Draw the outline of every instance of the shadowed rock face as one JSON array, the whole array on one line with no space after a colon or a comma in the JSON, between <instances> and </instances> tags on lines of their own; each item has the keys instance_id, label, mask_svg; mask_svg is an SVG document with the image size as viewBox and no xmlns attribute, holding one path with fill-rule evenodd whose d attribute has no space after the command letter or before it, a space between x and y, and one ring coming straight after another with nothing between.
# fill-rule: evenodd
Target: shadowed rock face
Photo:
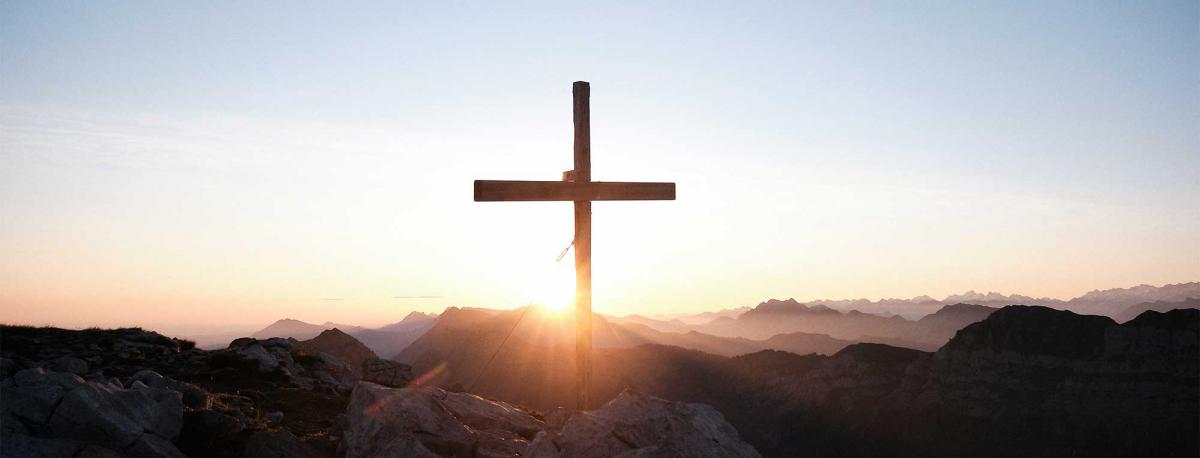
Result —
<instances>
[{"instance_id":1,"label":"shadowed rock face","mask_svg":"<svg viewBox=\"0 0 1200 458\"><path fill-rule=\"evenodd\" d=\"M740 439L736 430L726 422L723 416L710 406L698 403L673 402L636 392L625 391L601 408L588 412L577 412L569 416L559 428L551 428L537 435L525 455L531 457L573 457L648 456L740 457L760 457L754 448Z\"/></svg>"},{"instance_id":2,"label":"shadowed rock face","mask_svg":"<svg viewBox=\"0 0 1200 458\"><path fill-rule=\"evenodd\" d=\"M292 339L236 339L228 349L201 351L188 343L138 329L70 331L61 329L2 326L0 336L0 456L186 456L201 457L275 456L333 456L343 429L338 423L358 376L334 357L328 360L294 351ZM410 368L391 361L367 359L376 362L376 375L396 383L408 383ZM332 373L349 377L347 388L341 393L342 380L333 379Z\"/></svg>"},{"instance_id":3,"label":"shadowed rock face","mask_svg":"<svg viewBox=\"0 0 1200 458\"><path fill-rule=\"evenodd\" d=\"M1105 317L1087 316L1041 307L1006 307L984 321L965 328L934 356L930 370L909 376L907 388L898 391L892 410L945 418L944 423L954 426L943 434L954 443L1039 454L1142 454L1172 456L1197 452L1200 397L1200 354L1197 350L1200 310L1178 310L1165 314L1150 312L1122 326Z\"/></svg>"},{"instance_id":4,"label":"shadowed rock face","mask_svg":"<svg viewBox=\"0 0 1200 458\"><path fill-rule=\"evenodd\" d=\"M346 411L348 422L344 443L347 457L396 456L514 456L523 452L533 436L546 425L528 412L506 403L487 400L471 394L449 392L436 388L390 388L363 381L355 388Z\"/></svg>"},{"instance_id":5,"label":"shadowed rock face","mask_svg":"<svg viewBox=\"0 0 1200 458\"><path fill-rule=\"evenodd\" d=\"M1059 358L1084 358L1098 356L1102 350L1105 330L1116 324L1112 319L1100 316L1080 315L1071 312L1036 306L1010 306L992 314L987 320L964 328L944 347L944 351L987 351L999 353L1013 353L1026 356L1043 356Z\"/></svg>"},{"instance_id":6,"label":"shadowed rock face","mask_svg":"<svg viewBox=\"0 0 1200 458\"><path fill-rule=\"evenodd\" d=\"M52 444L69 456L89 446L96 447L95 453L103 451L141 454L143 448L158 451L150 456L183 456L171 442L179 436L182 424L183 403L181 393L167 389L151 388L137 381L128 389L115 382L87 382L73 374L46 371L42 368L24 369L0 384L5 398L0 415L0 430L5 442L14 441L0 447L5 456L37 456L40 445Z\"/></svg>"},{"instance_id":7,"label":"shadowed rock face","mask_svg":"<svg viewBox=\"0 0 1200 458\"><path fill-rule=\"evenodd\" d=\"M634 392L625 392L600 409L588 412L561 412L563 418L549 424L533 414L506 403L488 400L471 394L448 392L434 387L393 389L362 382L355 389L347 408L348 426L345 438L346 457L391 456L462 456L595 457L636 456L757 457L758 453L738 437L737 433L715 409L703 404L673 402Z\"/></svg>"}]
</instances>

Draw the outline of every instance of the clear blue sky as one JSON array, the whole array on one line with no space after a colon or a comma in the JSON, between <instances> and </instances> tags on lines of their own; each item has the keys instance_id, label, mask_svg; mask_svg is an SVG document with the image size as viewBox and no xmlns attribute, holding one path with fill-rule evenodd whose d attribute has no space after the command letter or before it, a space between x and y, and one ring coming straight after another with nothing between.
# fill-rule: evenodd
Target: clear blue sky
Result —
<instances>
[{"instance_id":1,"label":"clear blue sky","mask_svg":"<svg viewBox=\"0 0 1200 458\"><path fill-rule=\"evenodd\" d=\"M504 6L481 3L6 2L0 5L0 269L10 287L0 294L0 311L19 320L60 323L140 320L149 324L199 319L178 310L220 309L252 322L280 315L382 324L414 308L436 310L449 305L507 306L548 299L570 281L552 259L570 237L570 209L554 204L473 204L469 182L475 178L554 179L570 166L570 82L592 81L595 179L679 181L679 202L597 204L596 307L616 313L658 313L750 305L766 297L829 298L941 295L973 289L1068 297L1096 288L1196 280L1200 275L1200 16L1197 2L933 2L525 3ZM392 299L404 295L443 295L427 302Z\"/></svg>"}]
</instances>

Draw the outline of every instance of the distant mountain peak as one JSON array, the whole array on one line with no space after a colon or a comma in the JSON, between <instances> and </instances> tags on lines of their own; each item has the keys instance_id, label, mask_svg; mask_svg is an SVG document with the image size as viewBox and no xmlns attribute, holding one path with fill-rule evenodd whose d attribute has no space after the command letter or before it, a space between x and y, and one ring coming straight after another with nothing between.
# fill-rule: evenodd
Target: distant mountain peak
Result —
<instances>
[{"instance_id":1,"label":"distant mountain peak","mask_svg":"<svg viewBox=\"0 0 1200 458\"><path fill-rule=\"evenodd\" d=\"M402 319L401 322L422 321L436 318L437 315L432 313L427 313L416 311L411 312Z\"/></svg>"},{"instance_id":2,"label":"distant mountain peak","mask_svg":"<svg viewBox=\"0 0 1200 458\"><path fill-rule=\"evenodd\" d=\"M982 311L993 311L997 308L975 304L965 303L959 303L946 305L933 314L936 315L945 314L972 313Z\"/></svg>"},{"instance_id":3,"label":"distant mountain peak","mask_svg":"<svg viewBox=\"0 0 1200 458\"><path fill-rule=\"evenodd\" d=\"M338 323L328 322L321 324L314 324L290 318L285 318L279 320L264 328L251 334L252 337L261 339L275 337L289 337L301 340L308 339L316 336L326 329L335 328L339 328L348 332L355 332L363 328Z\"/></svg>"}]
</instances>

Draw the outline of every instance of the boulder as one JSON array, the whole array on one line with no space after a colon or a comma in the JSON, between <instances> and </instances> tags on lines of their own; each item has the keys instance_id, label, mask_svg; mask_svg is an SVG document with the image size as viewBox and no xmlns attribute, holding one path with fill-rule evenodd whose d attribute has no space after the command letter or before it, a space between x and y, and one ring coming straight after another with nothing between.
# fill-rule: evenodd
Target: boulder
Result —
<instances>
[{"instance_id":1,"label":"boulder","mask_svg":"<svg viewBox=\"0 0 1200 458\"><path fill-rule=\"evenodd\" d=\"M144 434L137 439L133 445L124 450L124 455L129 456L143 458L186 458L186 456L181 452L169 441L153 434Z\"/></svg>"},{"instance_id":2,"label":"boulder","mask_svg":"<svg viewBox=\"0 0 1200 458\"><path fill-rule=\"evenodd\" d=\"M468 457L473 455L476 441L475 434L465 425L456 419L433 395L432 391L425 389L395 389L368 382L361 382L353 390L347 409L348 425L344 438L347 457L392 456L451 456Z\"/></svg>"},{"instance_id":3,"label":"boulder","mask_svg":"<svg viewBox=\"0 0 1200 458\"><path fill-rule=\"evenodd\" d=\"M229 349L234 351L238 357L245 361L252 361L256 363L258 371L262 373L273 373L279 371L288 376L302 374L305 370L295 363L291 355L292 341L281 338L273 338L259 341L251 338L239 338L230 343Z\"/></svg>"},{"instance_id":4,"label":"boulder","mask_svg":"<svg viewBox=\"0 0 1200 458\"><path fill-rule=\"evenodd\" d=\"M549 431L537 435L524 456L545 457L678 456L709 457L760 457L754 448L741 440L736 430L713 408L704 404L669 401L627 390L601 408L593 411L576 413L569 418L558 432Z\"/></svg>"},{"instance_id":5,"label":"boulder","mask_svg":"<svg viewBox=\"0 0 1200 458\"><path fill-rule=\"evenodd\" d=\"M10 359L11 358L0 357L0 376L8 376L16 370L17 366L14 360Z\"/></svg>"},{"instance_id":6,"label":"boulder","mask_svg":"<svg viewBox=\"0 0 1200 458\"><path fill-rule=\"evenodd\" d=\"M53 385L33 385L8 388L4 389L4 401L2 407L6 417L10 415L16 418L32 424L40 425L47 422L66 390L61 387Z\"/></svg>"},{"instance_id":7,"label":"boulder","mask_svg":"<svg viewBox=\"0 0 1200 458\"><path fill-rule=\"evenodd\" d=\"M21 371L4 382L4 399L0 421L4 423L2 456L111 456L118 453L126 456L168 457L183 456L171 442L180 432L183 409L180 392L150 387L136 380L128 390L106 382L86 382L77 375L63 372L50 372L40 367Z\"/></svg>"},{"instance_id":8,"label":"boulder","mask_svg":"<svg viewBox=\"0 0 1200 458\"><path fill-rule=\"evenodd\" d=\"M233 441L238 434L244 430L247 422L234 416L213 410L204 409L185 412L183 416L181 433L178 442L182 450L189 454L197 455L220 448Z\"/></svg>"},{"instance_id":9,"label":"boulder","mask_svg":"<svg viewBox=\"0 0 1200 458\"><path fill-rule=\"evenodd\" d=\"M298 353L296 357L310 376L329 385L336 391L342 393L350 393L359 380L360 369L348 367L339 357L323 352L312 354Z\"/></svg>"},{"instance_id":10,"label":"boulder","mask_svg":"<svg viewBox=\"0 0 1200 458\"><path fill-rule=\"evenodd\" d=\"M260 431L253 434L249 439L243 452L243 457L250 458L306 458L311 457L315 458L321 456L317 451L286 430L278 430L276 431Z\"/></svg>"},{"instance_id":11,"label":"boulder","mask_svg":"<svg viewBox=\"0 0 1200 458\"><path fill-rule=\"evenodd\" d=\"M530 440L540 431L546 429L545 423L533 417L528 413L510 404L498 401L490 401L474 394L449 392L435 388L426 388L428 392L441 402L442 406L456 418L472 429L478 431L503 431L510 432Z\"/></svg>"},{"instance_id":12,"label":"boulder","mask_svg":"<svg viewBox=\"0 0 1200 458\"><path fill-rule=\"evenodd\" d=\"M256 361L260 372L270 372L279 367L279 360L261 345L257 344L253 344L237 350L238 354L245 359L250 359Z\"/></svg>"},{"instance_id":13,"label":"boulder","mask_svg":"<svg viewBox=\"0 0 1200 458\"><path fill-rule=\"evenodd\" d=\"M70 373L81 376L87 374L89 366L87 362L81 359L69 356L64 356L56 359L52 362L50 367L57 371Z\"/></svg>"},{"instance_id":14,"label":"boulder","mask_svg":"<svg viewBox=\"0 0 1200 458\"><path fill-rule=\"evenodd\" d=\"M200 409L208 408L210 394L208 392L193 384L180 381L167 377L165 377L152 370L142 370L131 376L122 386L131 386L135 381L140 382L149 387L153 388L166 389L178 392L181 394L184 405L191 408Z\"/></svg>"},{"instance_id":15,"label":"boulder","mask_svg":"<svg viewBox=\"0 0 1200 458\"><path fill-rule=\"evenodd\" d=\"M73 458L123 458L127 455L102 447L95 445L88 445L78 452Z\"/></svg>"},{"instance_id":16,"label":"boulder","mask_svg":"<svg viewBox=\"0 0 1200 458\"><path fill-rule=\"evenodd\" d=\"M412 380L412 369L409 365L393 361L374 357L365 359L362 363L362 380L390 387L400 388L408 385Z\"/></svg>"},{"instance_id":17,"label":"boulder","mask_svg":"<svg viewBox=\"0 0 1200 458\"><path fill-rule=\"evenodd\" d=\"M59 438L41 438L24 435L13 434L4 436L0 443L0 456L7 457L40 457L51 458L81 456L80 451L84 448L84 444L78 441ZM104 456L102 455L90 455L94 456Z\"/></svg>"},{"instance_id":18,"label":"boulder","mask_svg":"<svg viewBox=\"0 0 1200 458\"><path fill-rule=\"evenodd\" d=\"M49 421L50 417L66 392L85 383L82 379L72 374L68 374L47 372L43 367L21 370L7 383L12 385L4 387L4 401L0 406L6 416L10 415L34 426L43 425Z\"/></svg>"},{"instance_id":19,"label":"boulder","mask_svg":"<svg viewBox=\"0 0 1200 458\"><path fill-rule=\"evenodd\" d=\"M153 434L165 439L173 439L178 435L181 427L183 407L180 394L170 390L150 388L138 383L131 389L119 389L108 385L92 382L79 387L65 394L48 422L50 428L57 436L88 440L121 448L132 444L143 434Z\"/></svg>"}]
</instances>

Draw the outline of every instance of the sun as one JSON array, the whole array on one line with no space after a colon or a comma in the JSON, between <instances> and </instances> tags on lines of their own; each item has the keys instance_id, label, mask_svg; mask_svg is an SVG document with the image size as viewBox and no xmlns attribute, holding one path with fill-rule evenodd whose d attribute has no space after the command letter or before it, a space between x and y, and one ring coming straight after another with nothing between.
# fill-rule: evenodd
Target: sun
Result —
<instances>
[{"instance_id":1,"label":"sun","mask_svg":"<svg viewBox=\"0 0 1200 458\"><path fill-rule=\"evenodd\" d=\"M568 309L575 303L574 272L570 267L560 264L544 273L536 284L533 293L533 303L538 304L551 311L560 312Z\"/></svg>"}]
</instances>

